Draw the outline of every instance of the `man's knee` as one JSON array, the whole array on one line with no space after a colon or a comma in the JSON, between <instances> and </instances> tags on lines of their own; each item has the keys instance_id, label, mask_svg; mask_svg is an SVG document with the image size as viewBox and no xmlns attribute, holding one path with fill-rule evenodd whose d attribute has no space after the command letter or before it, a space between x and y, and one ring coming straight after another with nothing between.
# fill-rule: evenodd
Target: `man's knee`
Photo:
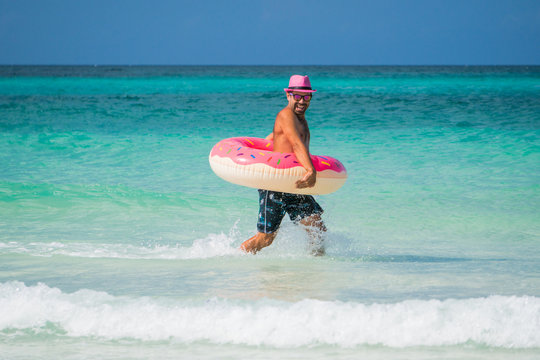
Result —
<instances>
[{"instance_id":1,"label":"man's knee","mask_svg":"<svg viewBox=\"0 0 540 360\"><path fill-rule=\"evenodd\" d=\"M320 214L314 214L301 220L300 223L308 227L315 228L321 231L325 231L327 230L321 217Z\"/></svg>"}]
</instances>

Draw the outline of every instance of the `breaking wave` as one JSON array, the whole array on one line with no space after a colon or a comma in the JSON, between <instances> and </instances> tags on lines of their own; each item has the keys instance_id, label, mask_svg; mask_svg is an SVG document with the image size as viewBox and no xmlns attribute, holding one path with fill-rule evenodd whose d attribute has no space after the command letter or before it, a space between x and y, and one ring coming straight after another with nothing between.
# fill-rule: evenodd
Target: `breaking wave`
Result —
<instances>
[{"instance_id":1,"label":"breaking wave","mask_svg":"<svg viewBox=\"0 0 540 360\"><path fill-rule=\"evenodd\" d=\"M263 345L281 348L308 346L323 344L345 347L368 345L380 345L400 348L418 346L447 346L472 343L501 348L540 348L540 298L528 296L493 296L481 298L435 300L409 300L390 304L308 300L290 303L271 300L239 301L212 299L199 303L162 298L140 297L120 297L92 290L82 290L72 293L66 293L41 283L31 286L14 281L0 284L0 338L45 333L53 336L88 337L104 340L133 339L144 341L166 341L189 343L202 341L219 344Z\"/></svg>"}]
</instances>

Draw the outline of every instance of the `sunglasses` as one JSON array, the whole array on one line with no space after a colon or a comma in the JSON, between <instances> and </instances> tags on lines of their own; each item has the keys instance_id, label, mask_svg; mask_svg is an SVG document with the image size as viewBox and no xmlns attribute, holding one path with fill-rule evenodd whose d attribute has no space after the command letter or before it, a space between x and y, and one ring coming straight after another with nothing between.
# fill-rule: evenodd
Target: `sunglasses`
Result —
<instances>
[{"instance_id":1,"label":"sunglasses","mask_svg":"<svg viewBox=\"0 0 540 360\"><path fill-rule=\"evenodd\" d=\"M301 95L289 93L289 94L293 96L294 100L299 101L303 98L306 102L309 102L311 100L312 96L311 94L309 95Z\"/></svg>"}]
</instances>

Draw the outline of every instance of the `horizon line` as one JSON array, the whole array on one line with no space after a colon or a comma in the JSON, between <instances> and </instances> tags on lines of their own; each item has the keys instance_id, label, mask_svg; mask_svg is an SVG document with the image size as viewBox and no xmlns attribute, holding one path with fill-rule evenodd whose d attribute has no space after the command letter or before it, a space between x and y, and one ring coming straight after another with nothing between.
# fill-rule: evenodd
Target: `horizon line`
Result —
<instances>
[{"instance_id":1,"label":"horizon line","mask_svg":"<svg viewBox=\"0 0 540 360\"><path fill-rule=\"evenodd\" d=\"M150 67L154 66L171 67L194 67L198 66L219 67L247 67L251 66L256 67L340 67L338 66L347 67L403 67L468 67L483 66L487 67L506 66L540 66L540 63L522 64L509 63L493 64L431 64L305 64L301 65L297 64L122 64L118 63L88 64L52 63L51 64L43 63L38 64L22 63L18 64L0 63L0 66L4 67L11 66L46 66L99 67L110 67L114 66L129 67Z\"/></svg>"}]
</instances>

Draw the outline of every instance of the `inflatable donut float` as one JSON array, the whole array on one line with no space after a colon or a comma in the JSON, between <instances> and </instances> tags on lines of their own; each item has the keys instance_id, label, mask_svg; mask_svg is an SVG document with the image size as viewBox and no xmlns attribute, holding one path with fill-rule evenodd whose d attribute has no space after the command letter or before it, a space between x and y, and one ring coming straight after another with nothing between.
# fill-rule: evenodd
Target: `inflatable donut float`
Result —
<instances>
[{"instance_id":1,"label":"inflatable donut float","mask_svg":"<svg viewBox=\"0 0 540 360\"><path fill-rule=\"evenodd\" d=\"M311 159L317 173L317 179L314 187L300 189L296 187L295 182L304 176L305 170L297 160L294 153L285 153L273 152L273 141L264 139L251 137L236 137L222 140L213 147L209 156L210 165L215 174L225 180L235 184L260 189L291 193L317 195L326 194L336 191L345 183L347 176L346 170L342 163L336 159L328 156L319 156L311 155Z\"/></svg>"}]
</instances>

